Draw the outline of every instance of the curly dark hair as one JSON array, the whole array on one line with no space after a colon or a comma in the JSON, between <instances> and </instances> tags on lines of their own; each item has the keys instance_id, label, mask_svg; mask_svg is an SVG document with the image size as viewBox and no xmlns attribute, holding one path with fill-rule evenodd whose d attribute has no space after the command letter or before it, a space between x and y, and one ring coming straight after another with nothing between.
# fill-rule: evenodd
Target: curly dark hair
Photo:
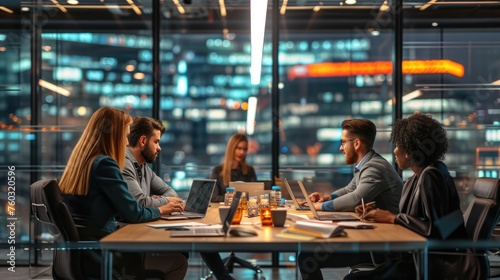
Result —
<instances>
[{"instance_id":1,"label":"curly dark hair","mask_svg":"<svg viewBox=\"0 0 500 280\"><path fill-rule=\"evenodd\" d=\"M448 148L448 140L444 126L429 115L420 113L416 113L407 118L399 119L392 125L392 130L390 139L403 153L408 154L412 163L418 166L423 167L427 166L444 159Z\"/></svg>"}]
</instances>

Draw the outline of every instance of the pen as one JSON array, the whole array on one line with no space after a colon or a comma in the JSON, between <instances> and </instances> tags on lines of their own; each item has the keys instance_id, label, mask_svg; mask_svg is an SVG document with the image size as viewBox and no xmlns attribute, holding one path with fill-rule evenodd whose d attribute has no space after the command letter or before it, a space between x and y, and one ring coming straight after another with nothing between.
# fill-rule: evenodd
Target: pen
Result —
<instances>
[{"instance_id":1,"label":"pen","mask_svg":"<svg viewBox=\"0 0 500 280\"><path fill-rule=\"evenodd\" d=\"M361 198L362 205L363 213L362 217L364 217L366 213L366 210L364 200L365 199Z\"/></svg>"}]
</instances>

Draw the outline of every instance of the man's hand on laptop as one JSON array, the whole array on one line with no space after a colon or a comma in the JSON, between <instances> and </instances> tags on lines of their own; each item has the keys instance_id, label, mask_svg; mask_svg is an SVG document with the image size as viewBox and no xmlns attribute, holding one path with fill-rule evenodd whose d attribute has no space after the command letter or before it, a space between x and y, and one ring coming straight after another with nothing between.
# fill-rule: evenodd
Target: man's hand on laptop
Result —
<instances>
[{"instance_id":1,"label":"man's hand on laptop","mask_svg":"<svg viewBox=\"0 0 500 280\"><path fill-rule=\"evenodd\" d=\"M168 204L158 207L159 210L161 215L171 214L175 212L183 212L184 210L184 208L182 204L180 203L168 203Z\"/></svg>"},{"instance_id":2,"label":"man's hand on laptop","mask_svg":"<svg viewBox=\"0 0 500 280\"><path fill-rule=\"evenodd\" d=\"M175 197L166 197L169 202L172 203L177 203L182 204L184 203L182 199L183 198Z\"/></svg>"},{"instance_id":3,"label":"man's hand on laptop","mask_svg":"<svg viewBox=\"0 0 500 280\"><path fill-rule=\"evenodd\" d=\"M310 198L312 202L322 202L326 201L331 200L331 197L328 195L321 196L318 192L314 192L308 196L310 197Z\"/></svg>"}]
</instances>

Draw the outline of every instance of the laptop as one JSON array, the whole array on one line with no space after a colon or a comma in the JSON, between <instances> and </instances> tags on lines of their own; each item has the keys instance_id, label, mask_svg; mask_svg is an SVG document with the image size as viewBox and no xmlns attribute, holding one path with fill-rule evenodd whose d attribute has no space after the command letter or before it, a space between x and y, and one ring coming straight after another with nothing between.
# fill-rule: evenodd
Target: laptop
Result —
<instances>
[{"instance_id":1,"label":"laptop","mask_svg":"<svg viewBox=\"0 0 500 280\"><path fill-rule=\"evenodd\" d=\"M175 212L170 215L163 215L159 218L166 220L195 219L203 219L205 216L209 206L211 197L216 185L216 179L194 179L191 186L185 206L183 212Z\"/></svg>"},{"instance_id":2,"label":"laptop","mask_svg":"<svg viewBox=\"0 0 500 280\"><path fill-rule=\"evenodd\" d=\"M234 198L231 205L230 204L230 209L225 219L222 224L222 228L210 227L209 226L205 227L195 227L187 228L184 230L172 231L170 235L172 237L193 237L197 236L202 237L210 237L225 236L228 234L231 223L234 216L238 207L242 192L236 191Z\"/></svg>"},{"instance_id":3,"label":"laptop","mask_svg":"<svg viewBox=\"0 0 500 280\"><path fill-rule=\"evenodd\" d=\"M359 221L360 219L354 216L349 214L329 213L322 212L321 214L312 206L313 204L307 193L305 188L301 181L297 181L298 184L307 202L307 204L311 206L310 209L315 219L323 221L329 220L334 221Z\"/></svg>"},{"instance_id":4,"label":"laptop","mask_svg":"<svg viewBox=\"0 0 500 280\"><path fill-rule=\"evenodd\" d=\"M289 194L294 204L296 210L310 210L309 206L303 205L298 202L293 190L292 189L286 178L282 178L283 183ZM303 203L306 203L306 201L303 201Z\"/></svg>"},{"instance_id":5,"label":"laptop","mask_svg":"<svg viewBox=\"0 0 500 280\"><path fill-rule=\"evenodd\" d=\"M229 182L229 187L233 187L236 191L247 192L249 196L257 196L257 197L263 194L269 193L269 191L266 191L264 182L252 182L232 181L234 182Z\"/></svg>"}]
</instances>

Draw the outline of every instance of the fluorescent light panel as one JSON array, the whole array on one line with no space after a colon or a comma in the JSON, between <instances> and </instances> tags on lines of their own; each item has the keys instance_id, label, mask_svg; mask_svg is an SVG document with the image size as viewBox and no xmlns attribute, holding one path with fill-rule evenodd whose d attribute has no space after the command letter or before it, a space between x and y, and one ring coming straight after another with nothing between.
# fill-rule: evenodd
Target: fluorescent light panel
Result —
<instances>
[{"instance_id":1,"label":"fluorescent light panel","mask_svg":"<svg viewBox=\"0 0 500 280\"><path fill-rule=\"evenodd\" d=\"M0 10L5 12L8 13L13 14L13 10L10 9L6 7L2 6L0 6Z\"/></svg>"},{"instance_id":2,"label":"fluorescent light panel","mask_svg":"<svg viewBox=\"0 0 500 280\"><path fill-rule=\"evenodd\" d=\"M142 13L142 12L139 8L134 2L133 0L127 0L127 2L132 8L137 15L141 15Z\"/></svg>"},{"instance_id":3,"label":"fluorescent light panel","mask_svg":"<svg viewBox=\"0 0 500 280\"><path fill-rule=\"evenodd\" d=\"M251 64L250 68L251 82L254 86L260 84L261 69L262 63L263 48L265 28L266 19L268 2L267 0L251 0L250 6L251 10Z\"/></svg>"},{"instance_id":4,"label":"fluorescent light panel","mask_svg":"<svg viewBox=\"0 0 500 280\"><path fill-rule=\"evenodd\" d=\"M288 0L283 0L282 5L280 9L280 13L281 15L285 15L287 7L287 4Z\"/></svg>"},{"instance_id":5,"label":"fluorescent light panel","mask_svg":"<svg viewBox=\"0 0 500 280\"><path fill-rule=\"evenodd\" d=\"M172 0L174 4L177 8L180 14L185 14L185 10L181 4L180 4L178 0Z\"/></svg>"},{"instance_id":6,"label":"fluorescent light panel","mask_svg":"<svg viewBox=\"0 0 500 280\"><path fill-rule=\"evenodd\" d=\"M220 12L222 17L226 17L227 14L224 0L219 0Z\"/></svg>"},{"instance_id":7,"label":"fluorescent light panel","mask_svg":"<svg viewBox=\"0 0 500 280\"><path fill-rule=\"evenodd\" d=\"M44 80L39 80L39 85L42 87L64 96L70 96L70 91L64 88L58 86L54 84L48 82Z\"/></svg>"},{"instance_id":8,"label":"fluorescent light panel","mask_svg":"<svg viewBox=\"0 0 500 280\"><path fill-rule=\"evenodd\" d=\"M248 101L247 120L246 127L246 131L248 135L253 135L254 133L255 125L255 121L257 106L257 98L255 97L249 97Z\"/></svg>"}]
</instances>

